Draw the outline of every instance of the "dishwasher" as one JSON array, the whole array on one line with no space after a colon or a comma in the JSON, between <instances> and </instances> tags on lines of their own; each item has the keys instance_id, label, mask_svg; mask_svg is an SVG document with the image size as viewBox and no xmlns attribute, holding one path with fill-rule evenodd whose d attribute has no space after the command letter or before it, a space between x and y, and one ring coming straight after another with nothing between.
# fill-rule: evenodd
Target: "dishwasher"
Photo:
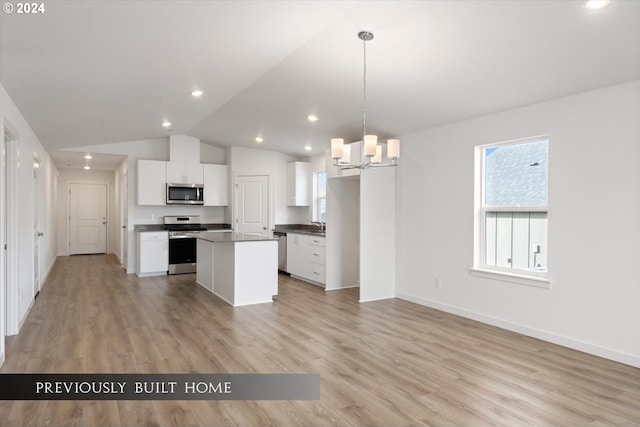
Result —
<instances>
[{"instance_id":1,"label":"dishwasher","mask_svg":"<svg viewBox=\"0 0 640 427\"><path fill-rule=\"evenodd\" d=\"M287 273L287 234L283 232L275 231L274 230L273 235L278 238L278 270Z\"/></svg>"}]
</instances>

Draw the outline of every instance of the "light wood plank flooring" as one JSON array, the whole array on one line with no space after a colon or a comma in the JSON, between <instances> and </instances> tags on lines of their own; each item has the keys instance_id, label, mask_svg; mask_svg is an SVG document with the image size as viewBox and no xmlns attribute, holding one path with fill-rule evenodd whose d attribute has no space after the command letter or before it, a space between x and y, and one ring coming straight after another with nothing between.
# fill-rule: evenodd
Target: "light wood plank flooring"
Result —
<instances>
[{"instance_id":1,"label":"light wood plank flooring","mask_svg":"<svg viewBox=\"0 0 640 427\"><path fill-rule=\"evenodd\" d=\"M233 308L194 283L194 274L142 279L124 274L111 255L60 257L24 325L21 334L9 340L3 373L320 373L321 379L321 401L0 401L0 426L249 426L260 425L285 426L377 426L432 425L436 426L533 425L566 426L640 426L640 370L397 299L359 304L356 290L326 292L285 276L280 276L280 294L275 303Z\"/></svg>"}]
</instances>

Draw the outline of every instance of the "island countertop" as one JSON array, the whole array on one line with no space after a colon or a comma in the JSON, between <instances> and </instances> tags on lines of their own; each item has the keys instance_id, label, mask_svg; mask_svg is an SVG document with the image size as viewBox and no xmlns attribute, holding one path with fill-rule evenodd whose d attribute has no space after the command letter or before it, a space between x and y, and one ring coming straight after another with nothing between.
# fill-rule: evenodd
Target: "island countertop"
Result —
<instances>
[{"instance_id":1,"label":"island countertop","mask_svg":"<svg viewBox=\"0 0 640 427\"><path fill-rule=\"evenodd\" d=\"M214 243L231 242L240 242L261 241L278 240L278 238L273 236L273 233L270 233L266 236L258 236L254 234L237 232L227 232L205 231L201 231L203 232L191 233L193 236L199 239Z\"/></svg>"}]
</instances>

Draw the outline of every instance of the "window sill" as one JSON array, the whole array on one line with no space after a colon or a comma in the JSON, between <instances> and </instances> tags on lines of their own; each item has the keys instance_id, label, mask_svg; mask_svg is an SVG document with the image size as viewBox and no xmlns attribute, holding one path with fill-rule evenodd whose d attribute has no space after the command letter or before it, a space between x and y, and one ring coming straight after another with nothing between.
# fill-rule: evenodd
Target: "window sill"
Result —
<instances>
[{"instance_id":1,"label":"window sill","mask_svg":"<svg viewBox=\"0 0 640 427\"><path fill-rule=\"evenodd\" d=\"M542 288L551 289L551 282L548 278L544 277L522 274L476 268L470 268L469 273L473 276L515 283Z\"/></svg>"}]
</instances>

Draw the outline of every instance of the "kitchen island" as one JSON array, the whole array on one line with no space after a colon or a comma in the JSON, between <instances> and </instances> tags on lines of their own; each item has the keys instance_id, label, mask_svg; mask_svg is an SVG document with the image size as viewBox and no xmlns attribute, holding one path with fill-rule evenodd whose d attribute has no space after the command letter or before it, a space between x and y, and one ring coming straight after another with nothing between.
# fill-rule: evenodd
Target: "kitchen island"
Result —
<instances>
[{"instance_id":1,"label":"kitchen island","mask_svg":"<svg viewBox=\"0 0 640 427\"><path fill-rule=\"evenodd\" d=\"M224 233L210 232L193 233L197 240L197 263L196 282L233 306L238 306L271 302L273 297L278 294L278 240L270 234L266 237L245 233L230 232Z\"/></svg>"}]
</instances>

